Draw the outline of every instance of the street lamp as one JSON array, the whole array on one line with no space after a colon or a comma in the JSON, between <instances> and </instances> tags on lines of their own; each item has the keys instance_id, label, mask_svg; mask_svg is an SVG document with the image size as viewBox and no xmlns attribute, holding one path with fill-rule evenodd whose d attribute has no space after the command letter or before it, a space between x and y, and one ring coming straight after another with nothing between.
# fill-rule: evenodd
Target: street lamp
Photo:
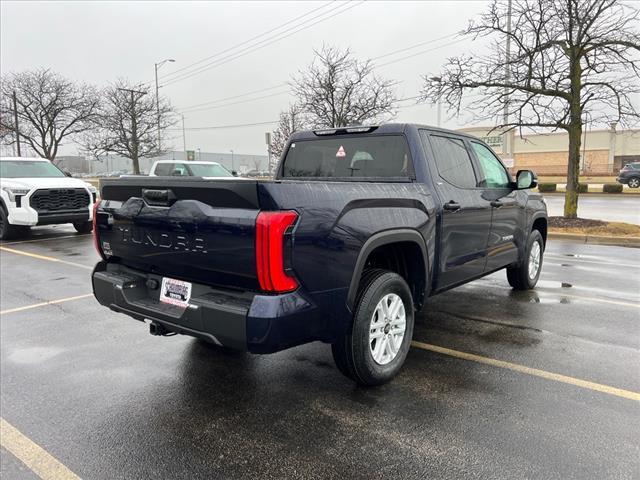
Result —
<instances>
[{"instance_id":1,"label":"street lamp","mask_svg":"<svg viewBox=\"0 0 640 480\"><path fill-rule=\"evenodd\" d=\"M440 98L438 98L437 103L437 127L441 127L441 113L442 107ZM433 77L429 77L429 80L439 83L442 81L441 77L437 76L431 76Z\"/></svg>"},{"instance_id":2,"label":"street lamp","mask_svg":"<svg viewBox=\"0 0 640 480\"><path fill-rule=\"evenodd\" d=\"M161 120L160 116L159 95L158 72L160 67L167 62L171 62L172 63L176 61L173 59L166 59L154 64L155 68L155 81L156 93L157 115L157 119L158 151L161 152L161 135L160 126Z\"/></svg>"},{"instance_id":3,"label":"street lamp","mask_svg":"<svg viewBox=\"0 0 640 480\"><path fill-rule=\"evenodd\" d=\"M232 168L232 172L235 171L234 158L234 150L232 149L229 151L231 152Z\"/></svg>"}]
</instances>

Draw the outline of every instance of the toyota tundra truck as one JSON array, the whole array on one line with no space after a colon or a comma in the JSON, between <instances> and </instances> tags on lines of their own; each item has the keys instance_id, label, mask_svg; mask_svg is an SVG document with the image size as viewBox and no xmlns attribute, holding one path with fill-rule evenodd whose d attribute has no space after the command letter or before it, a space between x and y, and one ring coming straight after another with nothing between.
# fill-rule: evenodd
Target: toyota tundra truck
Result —
<instances>
[{"instance_id":1,"label":"toyota tundra truck","mask_svg":"<svg viewBox=\"0 0 640 480\"><path fill-rule=\"evenodd\" d=\"M481 140L461 133L412 124L386 124L378 126L327 129L295 133L288 141L273 180L249 180L160 177L140 177L103 180L94 218L95 245L101 257L92 274L94 296L102 305L147 323L153 335L188 334L224 348L266 354L317 340L330 344L337 369L360 385L379 385L396 376L410 348L416 312L428 308L428 297L505 268L508 282L515 290L533 289L540 275L547 234L547 210L541 195L531 191L537 181L532 171L519 171L514 181L496 154Z\"/></svg>"},{"instance_id":2,"label":"toyota tundra truck","mask_svg":"<svg viewBox=\"0 0 640 480\"><path fill-rule=\"evenodd\" d=\"M93 204L96 199L97 189L87 182L69 177L48 159L23 157L1 157L0 162L0 239L9 240L27 232L31 226L72 223L78 233L91 233L92 221Z\"/></svg>"}]
</instances>

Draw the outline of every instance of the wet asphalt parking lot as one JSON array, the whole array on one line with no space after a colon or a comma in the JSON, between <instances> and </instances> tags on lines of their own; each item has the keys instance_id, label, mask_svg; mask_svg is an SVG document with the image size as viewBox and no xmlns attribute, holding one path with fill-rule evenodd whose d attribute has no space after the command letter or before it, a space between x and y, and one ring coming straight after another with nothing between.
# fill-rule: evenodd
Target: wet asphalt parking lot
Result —
<instances>
[{"instance_id":1,"label":"wet asphalt parking lot","mask_svg":"<svg viewBox=\"0 0 640 480\"><path fill-rule=\"evenodd\" d=\"M99 306L92 296L89 276L96 257L90 236L74 235L72 228L36 228L28 242L0 244L1 363L2 479L33 479L37 469L44 478L62 478L72 472L84 479L308 478L401 479L452 478L562 478L640 478L640 250L550 240L538 289L530 292L511 292L503 271L430 299L417 321L412 350L399 377L388 385L363 390L337 373L327 345L315 343L268 356L224 354L190 337L152 338L145 325Z\"/></svg>"}]
</instances>

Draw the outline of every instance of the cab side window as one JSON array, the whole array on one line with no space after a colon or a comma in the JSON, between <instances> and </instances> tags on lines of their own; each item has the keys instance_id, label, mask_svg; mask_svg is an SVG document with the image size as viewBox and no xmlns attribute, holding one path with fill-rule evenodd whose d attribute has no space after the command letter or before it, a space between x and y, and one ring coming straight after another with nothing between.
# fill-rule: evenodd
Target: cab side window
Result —
<instances>
[{"instance_id":1,"label":"cab side window","mask_svg":"<svg viewBox=\"0 0 640 480\"><path fill-rule=\"evenodd\" d=\"M463 188L475 188L477 185L477 181L469 153L464 143L461 139L436 135L431 135L430 137L435 156L435 161L440 177L456 187Z\"/></svg>"},{"instance_id":2,"label":"cab side window","mask_svg":"<svg viewBox=\"0 0 640 480\"><path fill-rule=\"evenodd\" d=\"M158 176L171 176L173 171L175 167L175 164L171 163L161 163L156 166L155 173Z\"/></svg>"},{"instance_id":3,"label":"cab side window","mask_svg":"<svg viewBox=\"0 0 640 480\"><path fill-rule=\"evenodd\" d=\"M471 142L474 151L478 159L481 170L481 177L479 185L486 188L509 188L511 181L505 169L501 163L487 147L479 143Z\"/></svg>"}]
</instances>

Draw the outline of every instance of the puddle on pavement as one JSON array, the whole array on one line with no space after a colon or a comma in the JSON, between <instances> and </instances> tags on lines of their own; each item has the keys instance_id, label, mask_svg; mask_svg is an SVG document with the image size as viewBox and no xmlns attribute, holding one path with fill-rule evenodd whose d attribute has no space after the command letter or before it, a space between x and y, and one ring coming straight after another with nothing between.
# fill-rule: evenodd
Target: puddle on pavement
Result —
<instances>
[{"instance_id":1,"label":"puddle on pavement","mask_svg":"<svg viewBox=\"0 0 640 480\"><path fill-rule=\"evenodd\" d=\"M552 289L565 288L572 288L573 286L571 283L546 280L539 280L536 287Z\"/></svg>"},{"instance_id":2,"label":"puddle on pavement","mask_svg":"<svg viewBox=\"0 0 640 480\"><path fill-rule=\"evenodd\" d=\"M7 359L15 363L28 364L35 364L44 362L54 357L64 351L64 349L49 347L34 347L30 348L26 348L14 350Z\"/></svg>"},{"instance_id":3,"label":"puddle on pavement","mask_svg":"<svg viewBox=\"0 0 640 480\"><path fill-rule=\"evenodd\" d=\"M512 297L520 301L530 303L551 305L552 304L570 304L571 300L567 297L557 296L556 295L548 297L544 296L540 296L539 292L533 291L526 291L522 292L515 292L511 294ZM557 282L549 282L552 283L559 283Z\"/></svg>"}]
</instances>

